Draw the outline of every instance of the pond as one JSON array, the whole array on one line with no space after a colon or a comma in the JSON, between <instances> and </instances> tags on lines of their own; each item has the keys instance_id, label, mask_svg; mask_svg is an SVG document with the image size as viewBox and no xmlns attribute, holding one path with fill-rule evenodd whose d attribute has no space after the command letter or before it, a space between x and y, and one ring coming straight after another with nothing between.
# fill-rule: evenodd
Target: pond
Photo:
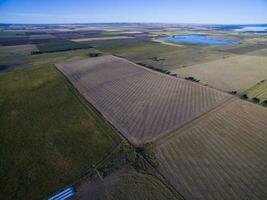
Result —
<instances>
[{"instance_id":1,"label":"pond","mask_svg":"<svg viewBox=\"0 0 267 200\"><path fill-rule=\"evenodd\" d=\"M231 40L215 39L209 38L205 36L197 35L175 35L177 36L165 37L160 38L160 41L170 42L179 43L195 44L210 45L231 45L239 43L236 41Z\"/></svg>"}]
</instances>

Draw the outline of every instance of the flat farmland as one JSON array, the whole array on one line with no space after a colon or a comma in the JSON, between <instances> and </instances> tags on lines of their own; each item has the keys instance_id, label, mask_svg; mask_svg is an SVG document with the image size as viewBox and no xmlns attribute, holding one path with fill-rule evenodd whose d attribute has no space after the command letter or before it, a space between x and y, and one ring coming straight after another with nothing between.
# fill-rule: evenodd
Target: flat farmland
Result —
<instances>
[{"instance_id":1,"label":"flat farmland","mask_svg":"<svg viewBox=\"0 0 267 200\"><path fill-rule=\"evenodd\" d=\"M213 89L201 86L192 82L172 77L153 71L147 69L123 59L112 56L103 56L69 63L57 64L57 68L65 74L65 75L88 101L96 108L126 137L135 145L142 145L150 142L162 136L219 105L230 98L231 96Z\"/></svg>"},{"instance_id":2,"label":"flat farmland","mask_svg":"<svg viewBox=\"0 0 267 200\"><path fill-rule=\"evenodd\" d=\"M261 56L238 55L231 57L227 58L209 62L207 63L199 64L184 68L175 70L172 72L178 74L183 77L192 76L197 79L201 82L208 85L228 92L232 91L236 91L240 93L258 83L258 82L267 78L267 57Z\"/></svg>"},{"instance_id":3,"label":"flat farmland","mask_svg":"<svg viewBox=\"0 0 267 200\"><path fill-rule=\"evenodd\" d=\"M182 45L178 46L177 44L172 45L168 45L157 42L137 40L128 40L118 45L114 41L108 44L104 43L95 44L96 48L108 53L114 54L127 59L133 62L137 63L141 63L161 69L169 70L173 70L201 63L205 63L211 61L228 57L233 55L232 53L214 50L210 47L197 45L188 45L190 46Z\"/></svg>"},{"instance_id":4,"label":"flat farmland","mask_svg":"<svg viewBox=\"0 0 267 200\"><path fill-rule=\"evenodd\" d=\"M199 118L150 147L150 151L154 154L154 158L155 165L159 170L182 195L187 199L207 200L222 199L228 200L253 199L267 199L267 148L266 144L267 140L267 125L266 121L267 115L267 109L251 103L237 99L232 100L214 110L206 115Z\"/></svg>"}]
</instances>

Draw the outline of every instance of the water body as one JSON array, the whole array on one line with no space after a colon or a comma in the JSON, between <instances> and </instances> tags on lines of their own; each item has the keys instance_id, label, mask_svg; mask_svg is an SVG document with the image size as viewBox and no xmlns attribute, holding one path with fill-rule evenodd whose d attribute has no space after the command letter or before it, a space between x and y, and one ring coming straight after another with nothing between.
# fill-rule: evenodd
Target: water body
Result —
<instances>
[{"instance_id":1,"label":"water body","mask_svg":"<svg viewBox=\"0 0 267 200\"><path fill-rule=\"evenodd\" d=\"M245 32L267 32L267 26L245 26L247 27L243 27L239 29L235 29L236 31Z\"/></svg>"},{"instance_id":2,"label":"water body","mask_svg":"<svg viewBox=\"0 0 267 200\"><path fill-rule=\"evenodd\" d=\"M169 42L173 42L183 44L194 44L211 45L231 45L239 43L236 41L231 40L215 39L209 38L205 36L197 35L175 35L177 36L165 37L160 38L161 41Z\"/></svg>"}]
</instances>

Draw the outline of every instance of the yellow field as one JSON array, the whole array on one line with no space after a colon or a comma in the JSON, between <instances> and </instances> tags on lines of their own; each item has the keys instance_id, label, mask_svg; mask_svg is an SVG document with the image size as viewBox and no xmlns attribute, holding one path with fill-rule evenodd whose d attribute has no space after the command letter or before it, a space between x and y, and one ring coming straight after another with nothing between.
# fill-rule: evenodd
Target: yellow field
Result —
<instances>
[{"instance_id":1,"label":"yellow field","mask_svg":"<svg viewBox=\"0 0 267 200\"><path fill-rule=\"evenodd\" d=\"M267 78L267 57L260 56L239 55L206 63L202 64L199 64L188 67L175 70L173 72L178 74L183 77L192 76L197 79L201 82L208 85L228 92L232 91L236 91L240 93L256 84L256 83Z\"/></svg>"}]
</instances>

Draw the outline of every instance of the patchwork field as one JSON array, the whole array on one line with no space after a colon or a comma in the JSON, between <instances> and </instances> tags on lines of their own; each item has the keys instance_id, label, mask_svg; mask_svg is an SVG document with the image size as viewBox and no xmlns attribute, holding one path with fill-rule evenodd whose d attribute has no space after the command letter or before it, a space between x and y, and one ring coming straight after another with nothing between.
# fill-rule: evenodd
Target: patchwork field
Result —
<instances>
[{"instance_id":1,"label":"patchwork field","mask_svg":"<svg viewBox=\"0 0 267 200\"><path fill-rule=\"evenodd\" d=\"M128 170L126 171L118 171L117 173L110 176L101 181L94 182L85 184L79 189L77 194L74 199L85 200L89 199L92 200L107 200L105 199L114 200L134 200L138 199L142 200L146 200L150 199L157 200L167 199L172 200L179 200L180 198L175 195L160 181L156 178L150 175L147 175Z\"/></svg>"},{"instance_id":2,"label":"patchwork field","mask_svg":"<svg viewBox=\"0 0 267 200\"><path fill-rule=\"evenodd\" d=\"M120 139L114 131L109 127L105 123L67 81L49 62L77 58L73 53L65 54L60 53L53 59L49 59L48 55L37 56L33 56L32 65L27 68L16 70L12 72L0 74L0 141L1 145L0 156L0 184L1 188L0 199L41 199L75 181L89 171L91 167L109 153L110 150L120 142ZM82 57L80 51L79 60Z\"/></svg>"},{"instance_id":3,"label":"patchwork field","mask_svg":"<svg viewBox=\"0 0 267 200\"><path fill-rule=\"evenodd\" d=\"M92 104L123 134L134 144L139 145L150 142L159 137L175 129L196 117L210 110L230 98L230 95L181 79L172 77L156 72L149 70L123 59L112 56L103 56L92 59L88 59L70 63L58 64L57 66L88 101Z\"/></svg>"},{"instance_id":4,"label":"patchwork field","mask_svg":"<svg viewBox=\"0 0 267 200\"><path fill-rule=\"evenodd\" d=\"M175 70L172 72L178 74L183 77L191 76L199 80L203 83L208 85L228 92L232 91L236 91L240 93L258 83L258 82L267 78L267 57L259 56L240 55L231 57L210 62L201 64L199 64L184 68Z\"/></svg>"},{"instance_id":5,"label":"patchwork field","mask_svg":"<svg viewBox=\"0 0 267 200\"><path fill-rule=\"evenodd\" d=\"M204 116L194 121L155 144L151 150L155 158L155 165L160 171L186 199L208 200L221 199L237 200L244 199L267 199L267 148L266 144L267 140L267 126L266 121L267 113L267 109L257 105L236 99L221 106Z\"/></svg>"}]
</instances>

